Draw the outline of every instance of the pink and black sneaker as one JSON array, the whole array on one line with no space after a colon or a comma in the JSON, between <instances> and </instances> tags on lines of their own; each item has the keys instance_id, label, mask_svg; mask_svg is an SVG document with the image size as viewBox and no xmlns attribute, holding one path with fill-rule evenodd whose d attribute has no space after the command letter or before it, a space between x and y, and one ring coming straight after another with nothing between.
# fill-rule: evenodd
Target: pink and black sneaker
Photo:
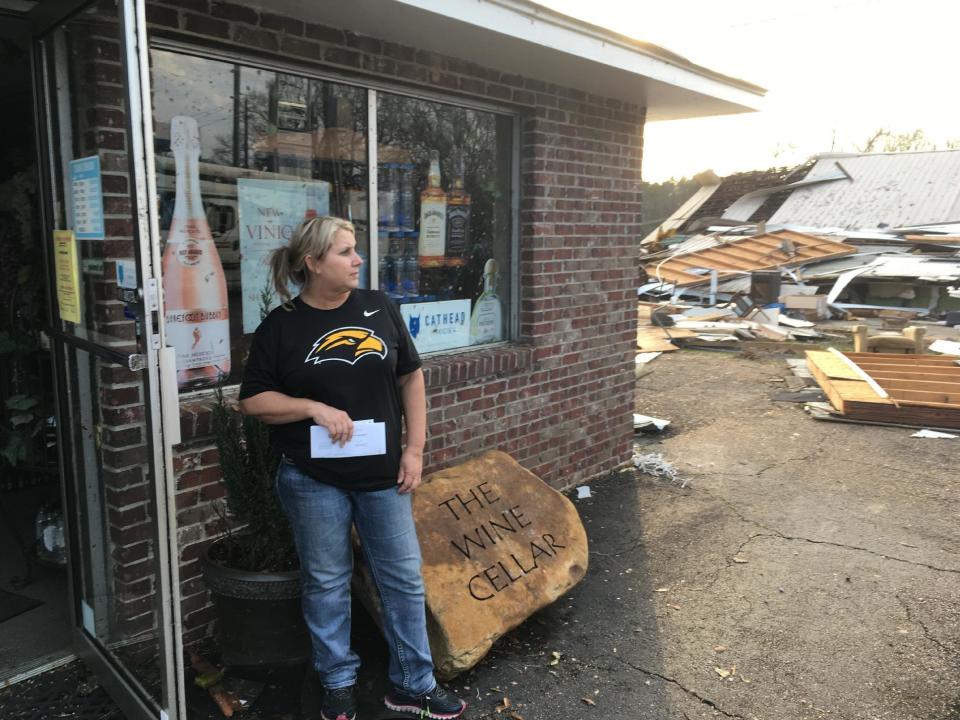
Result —
<instances>
[{"instance_id":1,"label":"pink and black sneaker","mask_svg":"<svg viewBox=\"0 0 960 720\"><path fill-rule=\"evenodd\" d=\"M413 696L394 690L387 694L384 700L386 707L393 711L409 713L418 717L429 718L436 720L448 720L461 717L467 706L466 702L456 697L441 685L437 684L431 692L418 696Z\"/></svg>"},{"instance_id":2,"label":"pink and black sneaker","mask_svg":"<svg viewBox=\"0 0 960 720\"><path fill-rule=\"evenodd\" d=\"M355 685L341 688L326 689L321 708L321 720L356 720L356 706L354 694Z\"/></svg>"}]
</instances>

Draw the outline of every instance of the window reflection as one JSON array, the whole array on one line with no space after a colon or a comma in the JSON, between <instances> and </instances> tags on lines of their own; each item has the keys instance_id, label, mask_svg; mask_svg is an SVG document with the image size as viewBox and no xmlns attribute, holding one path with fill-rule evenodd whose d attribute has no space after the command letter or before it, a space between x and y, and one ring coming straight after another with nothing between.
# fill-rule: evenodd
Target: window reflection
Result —
<instances>
[{"instance_id":1,"label":"window reflection","mask_svg":"<svg viewBox=\"0 0 960 720\"><path fill-rule=\"evenodd\" d=\"M366 231L366 92L359 88L163 51L152 51L159 216L165 255L165 288L167 305L179 311L167 316L168 335L178 342L178 368L190 364L200 367L213 353L199 350L214 330L203 325L223 316L200 291L185 299L171 296L170 288L178 287L175 276L188 270L169 257L184 258L195 267L203 256L204 238L189 240L171 234L177 203L177 168L175 128L182 126L175 118L193 118L199 135L198 181L205 225L224 276L229 310L229 331L232 374L225 379L222 362L210 372L194 372L191 380L182 377L182 390L235 378L242 366L247 340L264 315L278 303L270 285L266 261L270 251L287 241L301 220L314 215L333 214L356 221L359 249L364 258L370 254ZM207 296L215 294L210 280L203 286ZM173 252L172 243L191 243ZM203 277L216 275L215 268Z\"/></svg>"},{"instance_id":2,"label":"window reflection","mask_svg":"<svg viewBox=\"0 0 960 720\"><path fill-rule=\"evenodd\" d=\"M509 305L511 119L491 113L381 92L378 96L378 222L380 257L378 264L380 287L398 302L419 349L429 352L506 339L505 310Z\"/></svg>"},{"instance_id":3,"label":"window reflection","mask_svg":"<svg viewBox=\"0 0 960 720\"><path fill-rule=\"evenodd\" d=\"M365 261L361 286L370 287L370 274L398 304L419 349L427 353L507 339L506 310L510 304L512 119L507 116L387 93L378 93L378 211L375 224L380 257L369 257L366 89L154 49L152 59L159 216L165 255L165 288L175 287L180 260L197 264L207 246L222 270L228 300L230 360L196 372L183 389L222 381L229 365L233 381L242 367L247 340L262 318L277 302L269 282L266 259L271 250L287 241L297 225L310 215L331 214L351 220L357 228L358 249ZM178 368L189 363L198 367L217 353L201 349L214 331L198 324L213 319L224 324L223 310L206 306L202 292L187 299L167 297L167 305L179 310L166 318L168 334L186 347L178 355ZM195 121L199 152L197 172L202 211L190 223L208 228L191 239L176 231L178 169L173 128L187 127L175 117ZM204 277L219 273L214 267Z\"/></svg>"}]
</instances>

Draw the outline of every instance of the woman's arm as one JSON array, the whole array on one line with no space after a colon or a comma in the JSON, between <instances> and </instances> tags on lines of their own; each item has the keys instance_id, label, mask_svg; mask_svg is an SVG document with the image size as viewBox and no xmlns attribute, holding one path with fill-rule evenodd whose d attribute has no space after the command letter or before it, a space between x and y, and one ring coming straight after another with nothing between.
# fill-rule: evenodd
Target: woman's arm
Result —
<instances>
[{"instance_id":1,"label":"woman's arm","mask_svg":"<svg viewBox=\"0 0 960 720\"><path fill-rule=\"evenodd\" d=\"M398 480L399 491L403 493L412 492L420 485L422 472L423 454L426 438L425 384L422 370L418 369L398 378L405 419L407 441L401 459Z\"/></svg>"},{"instance_id":2,"label":"woman's arm","mask_svg":"<svg viewBox=\"0 0 960 720\"><path fill-rule=\"evenodd\" d=\"M243 414L255 417L268 424L285 424L310 419L316 424L325 427L330 434L332 440L342 445L351 439L353 432L353 422L347 413L322 403L304 398L295 398L276 391L266 391L240 401L239 408Z\"/></svg>"}]
</instances>

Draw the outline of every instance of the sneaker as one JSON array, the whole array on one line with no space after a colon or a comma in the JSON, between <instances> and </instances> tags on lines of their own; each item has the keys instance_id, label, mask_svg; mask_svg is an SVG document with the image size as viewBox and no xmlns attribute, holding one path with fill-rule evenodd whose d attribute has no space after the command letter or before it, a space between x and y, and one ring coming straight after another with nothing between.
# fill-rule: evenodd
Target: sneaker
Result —
<instances>
[{"instance_id":1,"label":"sneaker","mask_svg":"<svg viewBox=\"0 0 960 720\"><path fill-rule=\"evenodd\" d=\"M452 694L438 683L431 692L418 696L414 696L395 690L391 691L384 699L386 707L393 711L410 713L419 717L432 718L436 720L448 720L460 717L467 707L467 703Z\"/></svg>"},{"instance_id":2,"label":"sneaker","mask_svg":"<svg viewBox=\"0 0 960 720\"><path fill-rule=\"evenodd\" d=\"M333 689L326 689L321 708L321 720L356 720L356 707L354 695L355 685Z\"/></svg>"}]
</instances>

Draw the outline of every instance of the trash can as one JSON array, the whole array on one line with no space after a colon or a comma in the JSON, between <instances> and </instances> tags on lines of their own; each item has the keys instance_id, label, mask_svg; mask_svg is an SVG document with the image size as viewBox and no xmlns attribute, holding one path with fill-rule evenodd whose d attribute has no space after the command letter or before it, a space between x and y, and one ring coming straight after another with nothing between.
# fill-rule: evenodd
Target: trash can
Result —
<instances>
[{"instance_id":1,"label":"trash can","mask_svg":"<svg viewBox=\"0 0 960 720\"><path fill-rule=\"evenodd\" d=\"M751 283L750 296L756 305L763 306L778 302L781 288L781 278L779 269L770 271L755 271L751 272Z\"/></svg>"}]
</instances>

